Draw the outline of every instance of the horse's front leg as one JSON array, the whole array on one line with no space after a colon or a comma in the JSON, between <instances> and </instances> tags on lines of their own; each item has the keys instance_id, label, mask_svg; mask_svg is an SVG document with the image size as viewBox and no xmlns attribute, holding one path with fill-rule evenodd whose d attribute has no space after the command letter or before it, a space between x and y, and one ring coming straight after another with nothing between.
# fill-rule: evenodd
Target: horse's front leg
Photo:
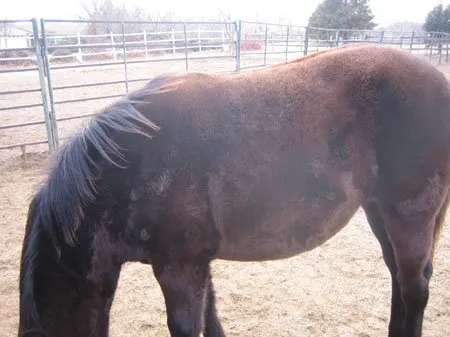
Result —
<instances>
[{"instance_id":1,"label":"horse's front leg","mask_svg":"<svg viewBox=\"0 0 450 337\"><path fill-rule=\"evenodd\" d=\"M167 313L167 322L171 337L199 337L203 327L203 322L206 298L209 280L209 274L210 270L209 263L189 262L172 262L159 260L153 263L153 268L155 275L164 295Z\"/></svg>"},{"instance_id":2,"label":"horse's front leg","mask_svg":"<svg viewBox=\"0 0 450 337\"><path fill-rule=\"evenodd\" d=\"M205 307L205 317L203 331L203 337L225 337L225 335L217 313L216 303L215 290L213 285L211 273L209 276L208 288L207 291Z\"/></svg>"}]
</instances>

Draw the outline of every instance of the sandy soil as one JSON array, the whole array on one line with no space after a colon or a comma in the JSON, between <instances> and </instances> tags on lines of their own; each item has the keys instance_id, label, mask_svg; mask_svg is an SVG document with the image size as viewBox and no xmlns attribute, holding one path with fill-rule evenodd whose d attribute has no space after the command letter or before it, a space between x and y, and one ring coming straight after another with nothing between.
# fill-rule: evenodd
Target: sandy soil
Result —
<instances>
[{"instance_id":1,"label":"sandy soil","mask_svg":"<svg viewBox=\"0 0 450 337\"><path fill-rule=\"evenodd\" d=\"M257 263L242 263L219 261L213 263L214 280L218 297L218 309L223 325L228 336L361 336L386 336L390 303L390 277L381 257L381 252L378 243L372 234L363 213L359 211L346 228L322 246L312 251L290 259ZM19 259L26 215L29 199L35 185L43 178L46 155L37 153L30 154L26 164L19 156L19 151L5 151L0 156L0 292L0 336L15 336L18 320L18 285ZM129 263L124 266L112 312L111 335L116 337L133 336L169 336L166 324L165 309L161 292L154 278L150 267L136 263ZM447 224L443 232L440 246L435 261L435 273L431 282L431 295L424 323L424 337L450 336L450 238L450 228ZM101 75L114 81L113 73L121 71L112 69L103 71L67 72L53 78L58 84L97 81ZM7 84L16 88L36 86L24 73L11 79L2 74L0 85ZM23 133L0 132L0 141L22 141L39 136L36 129ZM82 108L71 106L63 114L84 112L99 106L104 102L92 102ZM32 111L6 116L13 121L32 118ZM141 78L156 70L149 67L144 75L141 68L136 70ZM76 126L71 122L67 122L67 133ZM28 102L28 98L18 95L17 104L21 101ZM95 94L92 88L82 91L87 95ZM35 109L34 117L38 118L39 111ZM120 89L109 88L113 92ZM35 152L44 149L34 148Z\"/></svg>"},{"instance_id":2,"label":"sandy soil","mask_svg":"<svg viewBox=\"0 0 450 337\"><path fill-rule=\"evenodd\" d=\"M358 212L346 228L322 246L312 251L290 259L257 263L244 263L217 261L213 263L214 280L218 296L218 307L220 316L228 336L381 336L386 335L389 311L390 289L390 280L388 272L382 260L379 245L373 236L362 212ZM32 155L26 164L19 158L4 166L0 190L0 227L3 231L0 240L0 336L13 336L18 322L18 273L21 244L29 199L34 187L43 177L43 168L44 155ZM136 263L129 263L124 266L113 308L111 330L111 336L169 336L166 326L165 308L161 292L154 278L150 267ZM447 222L435 262L435 273L431 283L431 296L425 319L424 336L448 336L450 331L450 228Z\"/></svg>"}]
</instances>

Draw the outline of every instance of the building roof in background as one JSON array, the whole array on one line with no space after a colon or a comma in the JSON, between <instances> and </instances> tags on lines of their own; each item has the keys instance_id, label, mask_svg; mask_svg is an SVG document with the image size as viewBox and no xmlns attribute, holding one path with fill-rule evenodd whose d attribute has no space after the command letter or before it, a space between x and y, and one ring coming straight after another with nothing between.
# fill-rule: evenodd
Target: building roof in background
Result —
<instances>
[{"instance_id":1,"label":"building roof in background","mask_svg":"<svg viewBox=\"0 0 450 337\"><path fill-rule=\"evenodd\" d=\"M68 35L87 34L88 24L84 23L76 22L45 22L46 32L47 35ZM18 22L16 23L6 24L8 25L6 29L7 33L6 35L13 36L28 36L33 34L32 23L30 22Z\"/></svg>"}]
</instances>

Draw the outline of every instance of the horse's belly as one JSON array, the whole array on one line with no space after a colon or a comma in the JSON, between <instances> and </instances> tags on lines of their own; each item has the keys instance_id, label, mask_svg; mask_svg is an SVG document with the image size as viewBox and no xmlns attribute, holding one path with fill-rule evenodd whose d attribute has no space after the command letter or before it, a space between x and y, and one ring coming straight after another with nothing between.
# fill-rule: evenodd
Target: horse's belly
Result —
<instances>
[{"instance_id":1,"label":"horse's belly","mask_svg":"<svg viewBox=\"0 0 450 337\"><path fill-rule=\"evenodd\" d=\"M220 212L221 216L217 219L216 224L221 234L221 242L216 257L220 259L246 261L270 260L287 258L312 249L324 243L346 225L361 204L361 193L353 187L351 181L352 177L350 173L342 175L342 184L330 186L323 185L314 195L304 195L298 193L296 198L268 198L255 201L248 199L248 204L229 214L225 209ZM216 214L221 210L216 208Z\"/></svg>"},{"instance_id":2,"label":"horse's belly","mask_svg":"<svg viewBox=\"0 0 450 337\"><path fill-rule=\"evenodd\" d=\"M315 221L308 222L299 217L295 223L283 222L277 222L275 218L269 229L264 226L255 226L254 230L241 235L224 235L216 258L230 260L251 261L280 259L287 258L312 249L322 244L330 238L346 225L358 208L358 204L353 204L343 204L335 209L331 210L331 214ZM283 218L282 213L279 218ZM278 229L278 231L272 229Z\"/></svg>"}]
</instances>

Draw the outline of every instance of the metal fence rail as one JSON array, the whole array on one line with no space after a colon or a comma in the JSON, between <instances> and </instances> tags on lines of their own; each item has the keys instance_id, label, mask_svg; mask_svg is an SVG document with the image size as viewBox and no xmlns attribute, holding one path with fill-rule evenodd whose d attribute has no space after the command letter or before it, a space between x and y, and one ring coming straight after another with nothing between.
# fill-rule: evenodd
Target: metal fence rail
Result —
<instances>
[{"instance_id":1,"label":"metal fence rail","mask_svg":"<svg viewBox=\"0 0 450 337\"><path fill-rule=\"evenodd\" d=\"M54 151L81 123L95 114L97 101L110 101L130 91L134 86L147 81L162 72L177 71L188 71L197 68L212 71L239 71L285 61L344 44L363 42L390 44L419 55L437 63L449 62L449 51L450 35L436 32L428 33L331 29L244 21L230 22L178 22L55 20L2 20L0 24L10 25L23 24L30 26L29 35L22 37L21 45L14 48L8 46L8 37L0 37L0 83L4 91L0 91L0 116L7 116L0 121L0 150L20 148L25 152L27 146L46 144L50 152ZM87 33L53 34L48 27L53 24L75 25L82 24L89 28ZM19 76L23 76L23 84L16 86L7 84L14 82ZM36 129L45 125L45 133Z\"/></svg>"},{"instance_id":2,"label":"metal fence rail","mask_svg":"<svg viewBox=\"0 0 450 337\"><path fill-rule=\"evenodd\" d=\"M240 63L245 62L248 64L239 68L246 69L266 66L270 64L288 60L291 58L297 58L307 54L306 35L307 27L291 25L286 25L245 21L240 21Z\"/></svg>"},{"instance_id":3,"label":"metal fence rail","mask_svg":"<svg viewBox=\"0 0 450 337\"><path fill-rule=\"evenodd\" d=\"M55 58L50 57L49 51L75 47L71 45L49 46L46 25L52 22L69 24L81 22L77 20L47 20L41 19L41 32L43 40L43 51L47 72L47 81L52 117L56 124L52 135L56 148L60 143L59 130L63 122L91 117L95 113L67 116L61 116L58 112L60 105L118 98L128 92L131 84L146 82L150 80L152 76L144 77L133 77L130 73L130 67L139 64L151 64L159 62L182 62L185 71L188 71L190 62L197 60L220 59L235 59L234 55L224 53L213 55L192 52L195 48L206 49L216 44L208 43L207 48L203 42L198 40L198 29L196 33L197 45L189 43L188 23L182 22L164 22L172 27L170 43L183 42L164 50L152 47L148 40L143 46L141 42L131 41L126 38L135 36L135 34L126 34L128 24L136 24L136 22L118 21L109 21L108 24L115 24L116 31L111 30L108 38L114 43L92 43L84 45L74 45L78 48L95 48L100 55L105 48L108 54L114 47L114 61L81 63L82 64L58 64ZM120 75L123 79L97 81L78 83L65 83L56 86L52 77L55 72L61 72L83 68L111 67L112 66L123 67ZM115 85L115 92L107 92L101 95L90 95L80 98L67 98L66 92L75 89L97 88ZM145 57L137 58L130 57L131 53L136 53L136 47L145 47L144 51ZM224 30L235 23L221 22L207 24L219 26ZM155 22L137 22L141 25L155 24ZM189 22L189 25L206 24L203 22ZM171 52L162 56L154 54L169 51ZM90 23L100 24L106 22L100 21L91 21ZM225 42L221 41L219 47L223 46ZM104 37L104 35L96 35L95 37ZM77 80L84 80L80 76Z\"/></svg>"}]
</instances>

